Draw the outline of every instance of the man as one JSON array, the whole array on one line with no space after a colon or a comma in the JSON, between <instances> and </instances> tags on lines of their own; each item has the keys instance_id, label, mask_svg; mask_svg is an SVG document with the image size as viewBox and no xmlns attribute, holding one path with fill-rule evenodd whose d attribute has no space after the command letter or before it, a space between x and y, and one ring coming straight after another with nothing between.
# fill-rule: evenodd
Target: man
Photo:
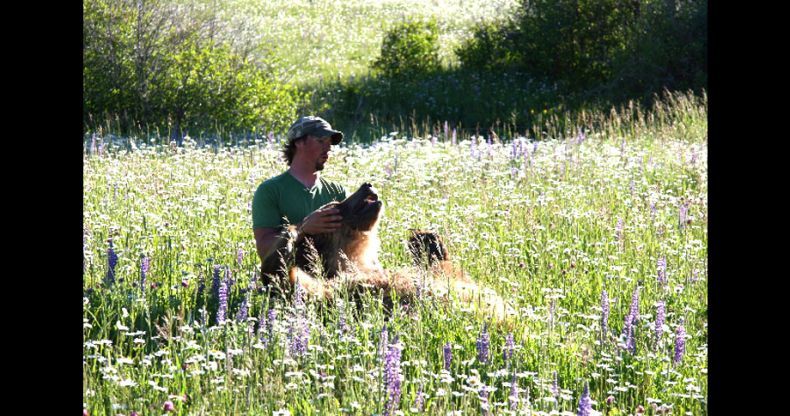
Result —
<instances>
[{"instance_id":1,"label":"man","mask_svg":"<svg viewBox=\"0 0 790 416\"><path fill-rule=\"evenodd\" d=\"M297 234L309 235L333 231L339 228L342 218L336 209L317 209L332 201L343 201L346 197L346 191L341 185L327 181L321 177L320 173L328 159L331 146L336 145L343 139L343 133L333 129L328 122L319 117L307 116L298 119L289 129L283 155L289 167L284 173L264 181L257 189L254 195L252 207L253 229L256 242L257 253L263 262L273 249L284 226L291 224L296 225ZM268 277L264 275L264 282L268 284Z\"/></svg>"}]
</instances>

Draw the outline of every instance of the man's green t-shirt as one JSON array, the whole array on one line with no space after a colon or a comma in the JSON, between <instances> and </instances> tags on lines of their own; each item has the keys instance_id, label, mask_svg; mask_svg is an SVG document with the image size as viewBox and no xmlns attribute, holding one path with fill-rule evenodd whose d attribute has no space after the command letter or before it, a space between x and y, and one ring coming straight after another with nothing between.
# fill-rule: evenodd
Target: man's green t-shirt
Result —
<instances>
[{"instance_id":1,"label":"man's green t-shirt","mask_svg":"<svg viewBox=\"0 0 790 416\"><path fill-rule=\"evenodd\" d=\"M325 204L334 201L343 201L346 197L346 191L341 185L327 181L320 177L311 190L306 187L287 171L282 174L264 181L257 189L254 195L252 206L253 229L262 227L271 228L277 228L286 224L296 224L300 222L308 215Z\"/></svg>"}]
</instances>

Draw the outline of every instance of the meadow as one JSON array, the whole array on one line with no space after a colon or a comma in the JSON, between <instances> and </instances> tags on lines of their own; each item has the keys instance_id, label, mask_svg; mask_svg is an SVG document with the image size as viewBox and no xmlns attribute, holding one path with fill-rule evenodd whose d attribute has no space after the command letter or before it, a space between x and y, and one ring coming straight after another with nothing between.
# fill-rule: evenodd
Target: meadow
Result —
<instances>
[{"instance_id":1,"label":"meadow","mask_svg":"<svg viewBox=\"0 0 790 416\"><path fill-rule=\"evenodd\" d=\"M405 246L409 228L433 229L443 236L455 260L476 280L499 292L517 311L507 323L496 323L477 313L474 305L447 304L428 299L386 315L378 298L365 298L360 312L347 301L330 308L295 298L286 302L269 297L261 285L251 225L250 204L256 185L286 168L280 157L281 138L275 136L246 145L207 145L187 138L181 148L165 143L130 143L119 147L96 136L85 143L83 157L83 389L84 415L194 415L435 414L439 415L510 414L707 415L707 102L705 96L668 95L652 108L594 113L573 120L573 128L557 131L547 119L541 137L524 137L516 132L501 138L463 134L448 126L413 136L387 131L367 145L345 142L334 151L323 174L353 192L362 182L372 182L386 206L379 231L382 241L381 260L385 268L399 268L412 262Z\"/></svg>"}]
</instances>

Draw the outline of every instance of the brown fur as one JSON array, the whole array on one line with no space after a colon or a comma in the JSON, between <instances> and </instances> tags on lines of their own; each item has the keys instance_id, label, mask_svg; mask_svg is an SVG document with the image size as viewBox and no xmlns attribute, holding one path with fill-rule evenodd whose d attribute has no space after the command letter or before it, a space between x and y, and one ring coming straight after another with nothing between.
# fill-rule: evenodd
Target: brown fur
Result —
<instances>
[{"instance_id":1,"label":"brown fur","mask_svg":"<svg viewBox=\"0 0 790 416\"><path fill-rule=\"evenodd\" d=\"M377 232L377 226L383 210L383 206L371 184L364 184L344 201L327 204L338 209L343 218L341 228L335 232L305 237L299 236L293 226L283 231L277 245L269 253L263 263L263 274L279 282L281 288L290 290L298 282L310 297L331 300L341 289L356 293L370 291L384 295L385 304L391 304L393 292L404 303L413 302L418 294L438 297L446 300L455 299L467 303L473 303L499 320L505 317L505 303L493 290L481 288L462 270L450 262L448 250L437 233L411 230L409 249L415 258L416 267L408 267L392 271L384 271L378 259L380 244ZM287 283L283 279L287 274Z\"/></svg>"}]
</instances>

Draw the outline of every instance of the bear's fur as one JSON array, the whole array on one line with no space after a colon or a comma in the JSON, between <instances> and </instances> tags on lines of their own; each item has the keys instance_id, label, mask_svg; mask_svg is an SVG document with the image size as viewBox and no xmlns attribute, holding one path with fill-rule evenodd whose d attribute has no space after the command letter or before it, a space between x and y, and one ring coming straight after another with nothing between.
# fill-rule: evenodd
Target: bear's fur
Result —
<instances>
[{"instance_id":1,"label":"bear's fur","mask_svg":"<svg viewBox=\"0 0 790 416\"><path fill-rule=\"evenodd\" d=\"M294 226L290 226L282 231L276 243L265 256L262 267L265 282L273 283L281 291L291 291L297 282L302 286L310 297L331 300L342 289L358 294L364 291L370 291L383 295L386 304L391 305L393 291L402 303L412 303L418 295L434 296L445 299L453 298L470 303L477 304L500 320L505 317L505 303L492 289L483 289L468 277L466 273L451 262L446 247L437 233L412 230L408 245L417 265L392 271L384 271L378 259L380 244L377 232L377 227L383 211L383 204L371 184L365 183L353 194L341 202L333 202L327 205L338 209L342 219L340 229L333 232L307 236L298 233Z\"/></svg>"}]
</instances>

